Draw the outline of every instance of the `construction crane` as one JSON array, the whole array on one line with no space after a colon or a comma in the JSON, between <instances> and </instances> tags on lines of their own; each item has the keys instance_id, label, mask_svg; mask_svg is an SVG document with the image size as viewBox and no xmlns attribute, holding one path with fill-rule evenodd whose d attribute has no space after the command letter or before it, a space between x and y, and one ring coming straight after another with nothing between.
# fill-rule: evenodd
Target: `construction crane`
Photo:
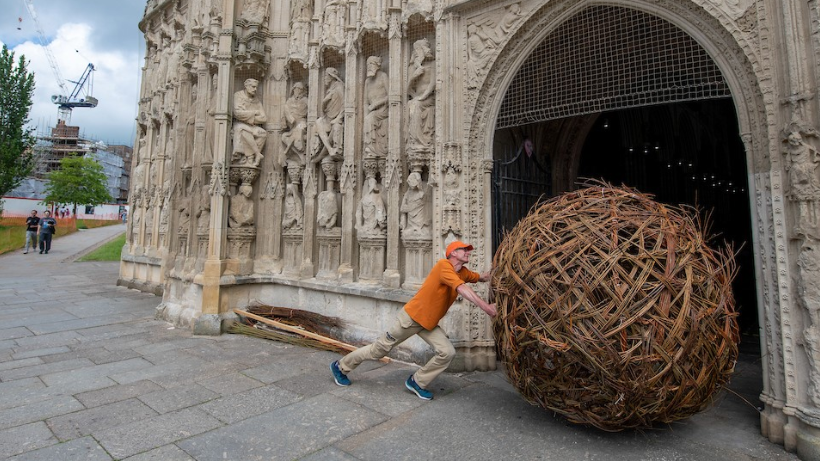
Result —
<instances>
[{"instance_id":1,"label":"construction crane","mask_svg":"<svg viewBox=\"0 0 820 461\"><path fill-rule=\"evenodd\" d=\"M50 100L58 106L58 120L64 121L66 124L70 123L72 109L76 107L83 107L92 108L97 106L98 100L92 96L93 90L93 73L95 69L93 63L88 64L79 80L70 82L76 85L70 93L62 77L56 60L48 45L43 29L39 22L32 0L23 0L25 7L35 26L40 44L45 53L58 84L62 91L61 95L53 95ZM83 93L83 98L79 95Z\"/></svg>"}]
</instances>

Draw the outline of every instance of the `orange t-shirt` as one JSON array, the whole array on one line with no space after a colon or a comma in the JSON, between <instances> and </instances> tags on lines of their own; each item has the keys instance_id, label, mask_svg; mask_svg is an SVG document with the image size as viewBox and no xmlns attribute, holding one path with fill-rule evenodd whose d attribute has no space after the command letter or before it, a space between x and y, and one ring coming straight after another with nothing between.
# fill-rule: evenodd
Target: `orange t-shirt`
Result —
<instances>
[{"instance_id":1,"label":"orange t-shirt","mask_svg":"<svg viewBox=\"0 0 820 461\"><path fill-rule=\"evenodd\" d=\"M431 270L416 295L403 307L412 319L428 330L432 330L444 316L458 296L457 287L466 282L474 283L479 281L481 275L463 267L458 273L448 259L440 259Z\"/></svg>"}]
</instances>

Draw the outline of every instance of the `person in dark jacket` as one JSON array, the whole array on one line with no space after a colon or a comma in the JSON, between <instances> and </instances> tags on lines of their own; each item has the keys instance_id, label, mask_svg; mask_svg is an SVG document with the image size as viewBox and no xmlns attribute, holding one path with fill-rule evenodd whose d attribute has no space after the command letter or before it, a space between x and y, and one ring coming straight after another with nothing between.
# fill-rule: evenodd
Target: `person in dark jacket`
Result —
<instances>
[{"instance_id":1,"label":"person in dark jacket","mask_svg":"<svg viewBox=\"0 0 820 461\"><path fill-rule=\"evenodd\" d=\"M50 250L52 237L56 230L56 220L51 217L50 211L45 211L44 216L40 221L40 236L39 240L40 254L48 254Z\"/></svg>"}]
</instances>

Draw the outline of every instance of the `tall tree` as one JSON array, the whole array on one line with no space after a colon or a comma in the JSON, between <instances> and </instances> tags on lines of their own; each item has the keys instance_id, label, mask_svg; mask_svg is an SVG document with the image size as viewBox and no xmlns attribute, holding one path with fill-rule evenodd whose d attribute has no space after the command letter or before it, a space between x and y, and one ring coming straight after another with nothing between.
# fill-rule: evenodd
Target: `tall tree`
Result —
<instances>
[{"instance_id":1,"label":"tall tree","mask_svg":"<svg viewBox=\"0 0 820 461\"><path fill-rule=\"evenodd\" d=\"M60 167L48 174L45 202L61 204L72 204L76 216L76 205L89 205L94 206L109 202L113 200L107 189L107 179L104 173L103 166L91 158L72 155L63 158L60 162Z\"/></svg>"},{"instance_id":2,"label":"tall tree","mask_svg":"<svg viewBox=\"0 0 820 461\"><path fill-rule=\"evenodd\" d=\"M0 55L0 197L6 194L17 186L32 171L34 164L34 158L33 147L36 140L33 134L34 128L25 128L31 108L34 88L34 75L28 72L25 57L21 55L15 67L14 53L8 50L7 46L3 45Z\"/></svg>"}]
</instances>

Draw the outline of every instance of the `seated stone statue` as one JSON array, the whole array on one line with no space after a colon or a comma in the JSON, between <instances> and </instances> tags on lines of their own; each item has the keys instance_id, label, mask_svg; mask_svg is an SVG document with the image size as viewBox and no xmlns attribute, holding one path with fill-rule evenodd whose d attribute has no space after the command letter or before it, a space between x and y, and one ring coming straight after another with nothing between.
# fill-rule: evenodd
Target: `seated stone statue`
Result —
<instances>
[{"instance_id":1,"label":"seated stone statue","mask_svg":"<svg viewBox=\"0 0 820 461\"><path fill-rule=\"evenodd\" d=\"M233 145L232 162L236 164L258 167L263 157L262 150L267 138L267 131L260 125L266 122L267 118L261 103L256 96L258 81L249 77L244 83L244 89L236 92L234 96L233 113L234 118L233 129Z\"/></svg>"}]
</instances>

